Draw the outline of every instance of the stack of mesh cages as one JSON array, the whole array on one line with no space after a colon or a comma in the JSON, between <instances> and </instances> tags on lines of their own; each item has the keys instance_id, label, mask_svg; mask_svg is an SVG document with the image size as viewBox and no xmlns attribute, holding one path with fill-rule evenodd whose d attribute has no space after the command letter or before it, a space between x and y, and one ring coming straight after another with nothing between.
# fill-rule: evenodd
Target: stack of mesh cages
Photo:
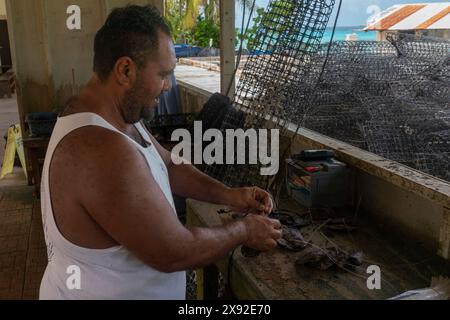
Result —
<instances>
[{"instance_id":1,"label":"stack of mesh cages","mask_svg":"<svg viewBox=\"0 0 450 320\"><path fill-rule=\"evenodd\" d=\"M331 0L317 0L303 1L284 0L270 2L255 36L251 43L257 54L249 56L241 75L233 103L235 109L244 111L244 115L231 111L225 118L222 129L233 128L279 128L282 135L290 137L300 128L306 128L353 145L445 180L450 180L449 142L450 118L450 42L443 39L410 36L392 37L385 41L337 41L330 43L320 43L335 3ZM210 165L205 172L232 186L249 185L267 186L268 179L259 175L259 166Z\"/></svg>"},{"instance_id":2,"label":"stack of mesh cages","mask_svg":"<svg viewBox=\"0 0 450 320\"><path fill-rule=\"evenodd\" d=\"M191 130L194 122L198 115L199 114L193 113L181 113L179 114L171 114L161 115L155 116L152 120L145 121L145 125L154 136L159 140L166 143L171 142L172 132L178 129L184 129Z\"/></svg>"}]
</instances>

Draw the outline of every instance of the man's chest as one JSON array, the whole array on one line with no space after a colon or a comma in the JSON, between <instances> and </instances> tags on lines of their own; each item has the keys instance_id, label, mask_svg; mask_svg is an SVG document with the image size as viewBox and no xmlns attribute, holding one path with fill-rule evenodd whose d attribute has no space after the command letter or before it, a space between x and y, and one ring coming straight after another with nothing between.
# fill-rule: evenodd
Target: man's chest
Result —
<instances>
[{"instance_id":1,"label":"man's chest","mask_svg":"<svg viewBox=\"0 0 450 320\"><path fill-rule=\"evenodd\" d=\"M145 148L152 144L150 140L149 142L147 138L142 135L134 125L132 125L123 133L125 134L130 138L140 145Z\"/></svg>"}]
</instances>

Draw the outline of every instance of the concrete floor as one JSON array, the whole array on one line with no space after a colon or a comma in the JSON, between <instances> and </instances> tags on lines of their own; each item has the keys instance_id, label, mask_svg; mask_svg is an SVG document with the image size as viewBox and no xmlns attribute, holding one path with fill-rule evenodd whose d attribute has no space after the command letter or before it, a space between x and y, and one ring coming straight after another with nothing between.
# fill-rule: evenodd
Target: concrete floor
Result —
<instances>
[{"instance_id":1,"label":"concrete floor","mask_svg":"<svg viewBox=\"0 0 450 320\"><path fill-rule=\"evenodd\" d=\"M38 298L39 287L47 262L46 248L43 234L39 201L33 199L33 188L23 184L16 186L0 187L0 300L4 299L13 300L27 299L34 300Z\"/></svg>"},{"instance_id":2,"label":"concrete floor","mask_svg":"<svg viewBox=\"0 0 450 320\"><path fill-rule=\"evenodd\" d=\"M41 279L47 263L47 256L42 227L40 207L40 202L33 197L34 187L29 186L21 168L15 168L13 174L8 175L5 179L0 181L0 299L37 299ZM4 134L10 125L18 123L19 118L16 99L0 99L0 132L1 136L0 149L0 160L3 161L5 143L3 139Z\"/></svg>"}]
</instances>

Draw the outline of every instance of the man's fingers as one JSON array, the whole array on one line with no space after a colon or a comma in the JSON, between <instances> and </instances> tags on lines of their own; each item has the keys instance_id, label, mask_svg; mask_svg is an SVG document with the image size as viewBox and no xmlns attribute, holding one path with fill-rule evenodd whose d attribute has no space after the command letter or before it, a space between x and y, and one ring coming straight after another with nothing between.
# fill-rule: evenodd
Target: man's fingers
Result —
<instances>
[{"instance_id":1,"label":"man's fingers","mask_svg":"<svg viewBox=\"0 0 450 320\"><path fill-rule=\"evenodd\" d=\"M273 205L274 207L272 199L269 195L268 202L268 204L266 206L266 211L269 215L273 210Z\"/></svg>"},{"instance_id":2,"label":"man's fingers","mask_svg":"<svg viewBox=\"0 0 450 320\"><path fill-rule=\"evenodd\" d=\"M249 205L251 206L250 211L251 212L257 211L255 212L260 213L265 210L265 205L259 202L255 199L250 199L250 201Z\"/></svg>"},{"instance_id":3,"label":"man's fingers","mask_svg":"<svg viewBox=\"0 0 450 320\"><path fill-rule=\"evenodd\" d=\"M271 222L275 229L281 229L281 225L282 226L279 220L273 219L267 219Z\"/></svg>"},{"instance_id":4,"label":"man's fingers","mask_svg":"<svg viewBox=\"0 0 450 320\"><path fill-rule=\"evenodd\" d=\"M270 196L271 195L266 192L264 194L263 201L264 205L268 208L272 206L273 204L272 205L272 200Z\"/></svg>"},{"instance_id":5,"label":"man's fingers","mask_svg":"<svg viewBox=\"0 0 450 320\"><path fill-rule=\"evenodd\" d=\"M272 236L275 240L277 240L281 238L282 238L282 231L279 229L277 229L273 231Z\"/></svg>"},{"instance_id":6,"label":"man's fingers","mask_svg":"<svg viewBox=\"0 0 450 320\"><path fill-rule=\"evenodd\" d=\"M273 239L268 239L265 244L268 249L269 250L277 247L277 242Z\"/></svg>"},{"instance_id":7,"label":"man's fingers","mask_svg":"<svg viewBox=\"0 0 450 320\"><path fill-rule=\"evenodd\" d=\"M268 214L272 211L273 207L273 203L269 193L257 187L255 187L254 190L255 197L258 202L261 203L264 208L260 210L262 210L267 214Z\"/></svg>"},{"instance_id":8,"label":"man's fingers","mask_svg":"<svg viewBox=\"0 0 450 320\"><path fill-rule=\"evenodd\" d=\"M272 200L269 195L268 196L264 198L263 202L265 209L264 207L264 211L267 213L265 214L270 214L272 212L273 208L273 204Z\"/></svg>"}]
</instances>

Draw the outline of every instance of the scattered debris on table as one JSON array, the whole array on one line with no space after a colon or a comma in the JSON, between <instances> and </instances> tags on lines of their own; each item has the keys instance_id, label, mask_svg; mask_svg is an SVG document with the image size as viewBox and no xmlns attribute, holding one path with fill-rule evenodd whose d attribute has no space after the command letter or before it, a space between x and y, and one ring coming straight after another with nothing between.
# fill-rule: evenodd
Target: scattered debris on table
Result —
<instances>
[{"instance_id":1,"label":"scattered debris on table","mask_svg":"<svg viewBox=\"0 0 450 320\"><path fill-rule=\"evenodd\" d=\"M303 265L319 269L320 270L327 270L334 266L340 267L341 269L353 271L357 267L362 266L363 252L357 252L350 254L341 249L336 247L332 247L324 249L317 247L311 247L306 249L300 253L296 261L297 266Z\"/></svg>"},{"instance_id":2,"label":"scattered debris on table","mask_svg":"<svg viewBox=\"0 0 450 320\"><path fill-rule=\"evenodd\" d=\"M281 247L291 251L301 251L305 249L308 245L308 242L304 239L302 234L301 234L300 230L294 228L283 226L282 227L282 238L277 241L278 245Z\"/></svg>"}]
</instances>

